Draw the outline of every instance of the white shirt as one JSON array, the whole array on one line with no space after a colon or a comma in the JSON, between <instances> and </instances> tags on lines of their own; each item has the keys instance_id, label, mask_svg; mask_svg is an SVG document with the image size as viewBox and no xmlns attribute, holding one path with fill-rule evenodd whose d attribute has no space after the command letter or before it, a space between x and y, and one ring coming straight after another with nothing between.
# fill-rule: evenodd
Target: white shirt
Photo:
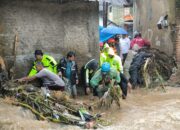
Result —
<instances>
[{"instance_id":1,"label":"white shirt","mask_svg":"<svg viewBox=\"0 0 180 130\"><path fill-rule=\"evenodd\" d=\"M128 38L123 38L125 39L121 38L120 41L120 47L123 55L124 54L128 53L128 52L130 48L130 39Z\"/></svg>"},{"instance_id":2,"label":"white shirt","mask_svg":"<svg viewBox=\"0 0 180 130\"><path fill-rule=\"evenodd\" d=\"M63 80L57 75L45 68L44 68L38 72L35 76L38 78L40 78L44 81L43 82L53 81L56 85L62 86L65 86L65 84Z\"/></svg>"}]
</instances>

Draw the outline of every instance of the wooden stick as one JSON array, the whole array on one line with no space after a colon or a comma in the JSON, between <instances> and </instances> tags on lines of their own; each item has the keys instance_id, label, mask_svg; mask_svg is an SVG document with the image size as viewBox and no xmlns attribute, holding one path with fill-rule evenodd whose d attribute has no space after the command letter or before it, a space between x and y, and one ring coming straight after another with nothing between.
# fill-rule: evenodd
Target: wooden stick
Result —
<instances>
[{"instance_id":1,"label":"wooden stick","mask_svg":"<svg viewBox=\"0 0 180 130\"><path fill-rule=\"evenodd\" d=\"M29 109L35 114L41 118L42 120L46 120L46 117L45 117L37 111L27 104L26 104L19 102L15 102L11 104L15 105L19 106L19 105Z\"/></svg>"}]
</instances>

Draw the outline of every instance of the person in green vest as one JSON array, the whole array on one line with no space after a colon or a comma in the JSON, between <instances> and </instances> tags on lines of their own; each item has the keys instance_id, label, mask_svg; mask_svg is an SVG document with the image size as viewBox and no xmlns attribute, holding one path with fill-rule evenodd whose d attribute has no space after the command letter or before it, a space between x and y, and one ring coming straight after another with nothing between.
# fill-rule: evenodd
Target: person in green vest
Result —
<instances>
[{"instance_id":1,"label":"person in green vest","mask_svg":"<svg viewBox=\"0 0 180 130\"><path fill-rule=\"evenodd\" d=\"M45 54L43 54L42 50L35 50L35 54L34 52L36 60L34 61L33 66L28 76L33 76L37 74L38 72L36 68L36 66L35 68L37 62L41 62L45 68L46 68L52 72L56 74L57 74L57 63L53 57Z\"/></svg>"},{"instance_id":2,"label":"person in green vest","mask_svg":"<svg viewBox=\"0 0 180 130\"><path fill-rule=\"evenodd\" d=\"M104 62L101 67L94 75L91 79L90 82L92 88L95 89L94 94L92 95L97 96L101 98L104 94L106 92L107 92L111 85L111 81L114 80L115 80L116 84L120 83L121 79L120 80L120 76L118 72L118 71L111 67L109 63L108 62Z\"/></svg>"},{"instance_id":3,"label":"person in green vest","mask_svg":"<svg viewBox=\"0 0 180 130\"><path fill-rule=\"evenodd\" d=\"M106 62L107 62L109 63L111 67L118 71L118 72L120 75L121 81L119 85L120 85L123 95L122 96L123 99L126 99L127 95L127 89L129 89L130 91L131 85L129 81L123 73L123 68L122 64L121 59L118 55L115 54L112 48L110 48L108 52L108 57L107 55Z\"/></svg>"}]
</instances>

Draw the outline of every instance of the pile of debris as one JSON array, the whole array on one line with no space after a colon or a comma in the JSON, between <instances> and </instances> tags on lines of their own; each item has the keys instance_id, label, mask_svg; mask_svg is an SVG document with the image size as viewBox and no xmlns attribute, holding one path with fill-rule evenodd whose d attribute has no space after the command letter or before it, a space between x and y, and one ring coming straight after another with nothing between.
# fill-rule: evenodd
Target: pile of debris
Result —
<instances>
[{"instance_id":1,"label":"pile of debris","mask_svg":"<svg viewBox=\"0 0 180 130\"><path fill-rule=\"evenodd\" d=\"M140 86L146 86L147 88L157 86L161 84L163 87L164 81L165 81L169 79L173 72L173 69L177 67L176 63L174 59L163 52L159 51L158 49L150 48L143 48L137 51L139 52L134 56L133 60L129 69L130 79L131 84L132 82L133 87Z\"/></svg>"},{"instance_id":2,"label":"pile of debris","mask_svg":"<svg viewBox=\"0 0 180 130\"><path fill-rule=\"evenodd\" d=\"M57 91L50 91L46 88L40 89L30 84L22 85L18 83L11 81L9 81L2 85L1 90L1 97L11 97L10 103L13 105L21 106L30 110L35 114L38 120L46 120L51 121L57 123L61 123L73 125L77 125L86 128L95 128L102 127L109 124L105 121L106 120L101 119L101 114L95 114L90 113L90 109L91 107L86 104L82 103L75 102L73 99L70 99L68 94L64 92Z\"/></svg>"}]
</instances>

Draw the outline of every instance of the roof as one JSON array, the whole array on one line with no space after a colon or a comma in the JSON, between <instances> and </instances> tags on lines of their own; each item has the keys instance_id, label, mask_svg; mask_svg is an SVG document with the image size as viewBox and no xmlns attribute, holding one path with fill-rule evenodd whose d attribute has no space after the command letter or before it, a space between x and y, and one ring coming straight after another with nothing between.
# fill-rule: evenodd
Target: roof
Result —
<instances>
[{"instance_id":1,"label":"roof","mask_svg":"<svg viewBox=\"0 0 180 130\"><path fill-rule=\"evenodd\" d=\"M107 2L113 4L111 5L122 6L128 6L130 3L126 0L99 0L99 2Z\"/></svg>"},{"instance_id":2,"label":"roof","mask_svg":"<svg viewBox=\"0 0 180 130\"><path fill-rule=\"evenodd\" d=\"M125 15L124 17L124 21L133 21L133 17L130 13L129 15Z\"/></svg>"}]
</instances>

